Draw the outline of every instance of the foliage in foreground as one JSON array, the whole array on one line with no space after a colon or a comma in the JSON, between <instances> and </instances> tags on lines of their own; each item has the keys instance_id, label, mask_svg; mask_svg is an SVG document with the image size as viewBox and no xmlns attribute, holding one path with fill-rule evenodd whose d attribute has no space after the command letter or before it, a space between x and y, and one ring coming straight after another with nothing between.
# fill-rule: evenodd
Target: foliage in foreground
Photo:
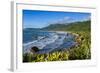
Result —
<instances>
[{"instance_id":1,"label":"foliage in foreground","mask_svg":"<svg viewBox=\"0 0 100 73\"><path fill-rule=\"evenodd\" d=\"M77 59L81 60L79 59L90 59L91 57L91 48L90 50L91 46L90 48L91 44L90 46L91 43L90 32L77 32L78 35L79 33L79 37L76 37L76 41L80 44L79 45L69 50L69 55L70 53L69 58L69 60L73 60Z\"/></svg>"},{"instance_id":2,"label":"foliage in foreground","mask_svg":"<svg viewBox=\"0 0 100 73\"><path fill-rule=\"evenodd\" d=\"M62 51L56 51L51 53L45 54L37 54L33 53L35 54L31 53L27 53L23 55L23 62L37 62L52 61L60 61L71 60L75 60L90 59L91 58L90 45L91 41L89 40L91 39L90 36L90 32L74 32L79 35L79 37L78 35L75 39L77 43L78 42L79 45L76 46Z\"/></svg>"},{"instance_id":3,"label":"foliage in foreground","mask_svg":"<svg viewBox=\"0 0 100 73\"><path fill-rule=\"evenodd\" d=\"M47 54L34 54L36 55L29 53L24 54L24 56L23 59L24 57L23 62L38 62L51 61L59 61L68 60L68 52L66 51L67 52L63 51L61 52L55 52Z\"/></svg>"}]
</instances>

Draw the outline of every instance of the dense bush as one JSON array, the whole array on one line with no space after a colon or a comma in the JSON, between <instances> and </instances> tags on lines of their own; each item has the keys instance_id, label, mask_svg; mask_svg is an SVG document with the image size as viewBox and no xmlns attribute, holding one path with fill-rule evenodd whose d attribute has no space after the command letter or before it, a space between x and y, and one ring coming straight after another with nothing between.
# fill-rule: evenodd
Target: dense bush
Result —
<instances>
[{"instance_id":1,"label":"dense bush","mask_svg":"<svg viewBox=\"0 0 100 73\"><path fill-rule=\"evenodd\" d=\"M91 43L90 39L91 40L89 32L77 32L77 34L81 35L77 38L76 39L77 42L79 42L79 45L78 46L73 48L69 50L69 58L70 60L81 59L90 59L91 57L91 52L90 47L91 49L90 45Z\"/></svg>"},{"instance_id":2,"label":"dense bush","mask_svg":"<svg viewBox=\"0 0 100 73\"><path fill-rule=\"evenodd\" d=\"M32 62L33 58L33 54L29 53L25 53L24 55L23 53L23 62Z\"/></svg>"},{"instance_id":3,"label":"dense bush","mask_svg":"<svg viewBox=\"0 0 100 73\"><path fill-rule=\"evenodd\" d=\"M59 52L58 51L56 52L45 54L39 54L35 55L33 54L27 53L23 55L23 62L38 62L51 61L59 61L68 60L68 57L69 55L67 51L63 51Z\"/></svg>"}]
</instances>

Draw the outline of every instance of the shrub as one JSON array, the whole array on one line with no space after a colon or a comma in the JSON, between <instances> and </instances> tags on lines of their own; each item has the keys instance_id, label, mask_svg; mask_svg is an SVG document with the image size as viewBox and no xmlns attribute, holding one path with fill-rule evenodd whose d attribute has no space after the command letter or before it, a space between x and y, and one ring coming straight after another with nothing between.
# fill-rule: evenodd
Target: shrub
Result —
<instances>
[{"instance_id":1,"label":"shrub","mask_svg":"<svg viewBox=\"0 0 100 73\"><path fill-rule=\"evenodd\" d=\"M31 53L26 53L24 54L23 55L23 62L32 62L33 58L33 54Z\"/></svg>"}]
</instances>

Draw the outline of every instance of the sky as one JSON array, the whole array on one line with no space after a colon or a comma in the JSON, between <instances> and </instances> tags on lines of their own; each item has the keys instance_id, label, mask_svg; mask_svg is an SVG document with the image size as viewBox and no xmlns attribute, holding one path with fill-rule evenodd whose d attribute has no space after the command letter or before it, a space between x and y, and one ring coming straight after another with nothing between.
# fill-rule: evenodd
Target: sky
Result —
<instances>
[{"instance_id":1,"label":"sky","mask_svg":"<svg viewBox=\"0 0 100 73\"><path fill-rule=\"evenodd\" d=\"M58 11L60 12L56 11L58 12L54 11L46 11L32 10L23 10L23 28L42 28L47 26L51 24L58 23L69 23L79 21L85 21L90 19L91 18L91 14L89 13L84 13L80 12L82 13L78 12L62 12Z\"/></svg>"}]
</instances>

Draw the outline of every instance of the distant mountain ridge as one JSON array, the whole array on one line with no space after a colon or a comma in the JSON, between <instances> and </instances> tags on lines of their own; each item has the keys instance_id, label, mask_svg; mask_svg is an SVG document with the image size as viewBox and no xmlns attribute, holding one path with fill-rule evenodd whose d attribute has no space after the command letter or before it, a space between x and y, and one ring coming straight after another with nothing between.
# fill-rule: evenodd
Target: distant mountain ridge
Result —
<instances>
[{"instance_id":1,"label":"distant mountain ridge","mask_svg":"<svg viewBox=\"0 0 100 73\"><path fill-rule=\"evenodd\" d=\"M87 21L77 22L66 24L52 24L46 27L42 28L42 30L53 30L58 31L56 30L61 31L81 31L81 30L85 31L89 30L90 32L91 27L90 29L91 25L90 26L91 22L90 20Z\"/></svg>"},{"instance_id":2,"label":"distant mountain ridge","mask_svg":"<svg viewBox=\"0 0 100 73\"><path fill-rule=\"evenodd\" d=\"M71 23L67 24L69 23L63 24L51 24L46 27L42 28L24 28L25 31L38 31L36 30L41 31L90 31L91 29L91 24L90 26L91 22L89 19L88 21L84 21Z\"/></svg>"}]
</instances>

